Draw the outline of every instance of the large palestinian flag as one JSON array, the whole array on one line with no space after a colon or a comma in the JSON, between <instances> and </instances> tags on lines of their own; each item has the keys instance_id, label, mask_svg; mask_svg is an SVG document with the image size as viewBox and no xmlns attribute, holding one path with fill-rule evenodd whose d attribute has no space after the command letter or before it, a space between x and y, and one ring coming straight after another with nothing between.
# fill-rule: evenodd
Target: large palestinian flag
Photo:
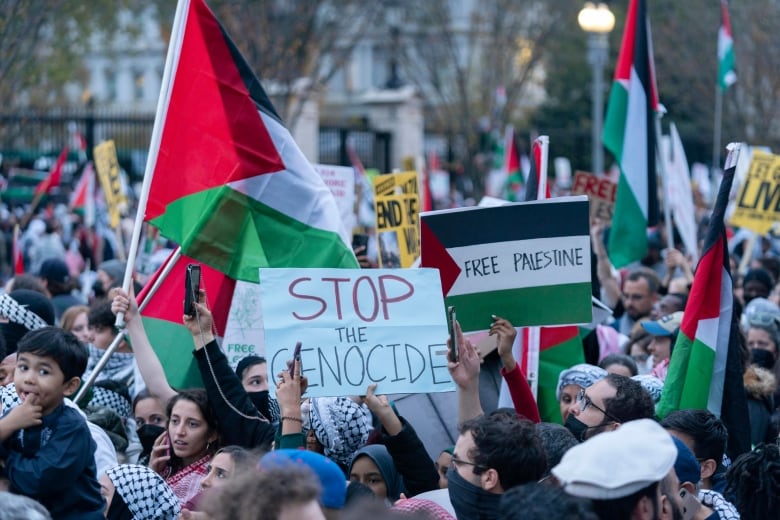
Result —
<instances>
[{"instance_id":1,"label":"large palestinian flag","mask_svg":"<svg viewBox=\"0 0 780 520\"><path fill-rule=\"evenodd\" d=\"M736 164L735 158L732 165L727 159L727 165L710 222L701 259L697 267L678 336L671 358L662 396L657 408L658 415L663 418L672 411L682 409L707 409L716 415L721 416L729 431L729 456L749 450L749 435L746 397L742 380L742 369L734 307L733 283L729 268L729 259L724 218Z\"/></svg>"},{"instance_id":2,"label":"large palestinian flag","mask_svg":"<svg viewBox=\"0 0 780 520\"><path fill-rule=\"evenodd\" d=\"M445 210L421 214L421 266L439 268L446 305L456 306L458 319L464 331L487 330L493 314L507 318L514 326L589 323L592 318L589 223L587 197L579 196L532 202L506 204L502 206Z\"/></svg>"},{"instance_id":3,"label":"large palestinian flag","mask_svg":"<svg viewBox=\"0 0 780 520\"><path fill-rule=\"evenodd\" d=\"M655 114L658 105L649 22L647 17L645 0L631 0L613 84L611 91L604 125L603 140L605 146L614 156L620 167L620 174L608 247L608 253L614 266L620 268L644 257L647 249L646 227L656 225L659 217L655 165L656 142L655 135Z\"/></svg>"},{"instance_id":4,"label":"large palestinian flag","mask_svg":"<svg viewBox=\"0 0 780 520\"><path fill-rule=\"evenodd\" d=\"M164 236L180 244L183 253L211 266L235 279L258 282L258 267L357 267L336 203L327 187L297 146L275 111L261 85L236 47L203 0L180 0L174 25L147 170L151 183L144 219L159 229Z\"/></svg>"}]
</instances>

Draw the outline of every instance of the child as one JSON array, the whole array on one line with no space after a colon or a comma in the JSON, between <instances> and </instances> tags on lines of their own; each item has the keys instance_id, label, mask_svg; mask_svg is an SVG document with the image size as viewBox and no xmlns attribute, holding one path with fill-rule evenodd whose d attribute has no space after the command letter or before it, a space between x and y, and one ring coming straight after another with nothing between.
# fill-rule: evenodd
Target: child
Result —
<instances>
[{"instance_id":1,"label":"child","mask_svg":"<svg viewBox=\"0 0 780 520\"><path fill-rule=\"evenodd\" d=\"M87 361L87 350L72 334L57 327L45 327L28 333L19 341L14 383L22 404L14 408L0 419L0 458L5 460L4 476L8 479L11 492L26 495L39 501L47 508L55 519L102 519L105 506L96 477L94 453L96 449L85 420L78 411L64 404L64 398L78 390Z\"/></svg>"}]
</instances>

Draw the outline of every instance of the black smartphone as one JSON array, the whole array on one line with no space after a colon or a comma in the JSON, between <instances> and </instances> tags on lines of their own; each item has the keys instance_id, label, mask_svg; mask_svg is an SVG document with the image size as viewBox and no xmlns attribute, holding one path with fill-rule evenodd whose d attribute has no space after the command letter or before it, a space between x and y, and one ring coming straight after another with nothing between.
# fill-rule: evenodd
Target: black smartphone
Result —
<instances>
[{"instance_id":1,"label":"black smartphone","mask_svg":"<svg viewBox=\"0 0 780 520\"><path fill-rule=\"evenodd\" d=\"M294 351L293 355L293 359L289 369L289 375L294 378L295 362L297 359L300 364L300 356L302 343L297 341Z\"/></svg>"},{"instance_id":2,"label":"black smartphone","mask_svg":"<svg viewBox=\"0 0 780 520\"><path fill-rule=\"evenodd\" d=\"M369 237L367 234L355 233L352 238L352 248L355 252L359 247L367 248L362 251L364 255L366 253L369 239Z\"/></svg>"},{"instance_id":3,"label":"black smartphone","mask_svg":"<svg viewBox=\"0 0 780 520\"><path fill-rule=\"evenodd\" d=\"M195 313L193 303L198 301L201 278L201 266L198 264L188 264L186 269L185 282L184 314L192 317Z\"/></svg>"},{"instance_id":4,"label":"black smartphone","mask_svg":"<svg viewBox=\"0 0 780 520\"><path fill-rule=\"evenodd\" d=\"M458 362L459 352L459 348L457 332L455 329L456 314L454 305L447 308L447 322L450 341L449 352L449 357L452 362Z\"/></svg>"}]
</instances>

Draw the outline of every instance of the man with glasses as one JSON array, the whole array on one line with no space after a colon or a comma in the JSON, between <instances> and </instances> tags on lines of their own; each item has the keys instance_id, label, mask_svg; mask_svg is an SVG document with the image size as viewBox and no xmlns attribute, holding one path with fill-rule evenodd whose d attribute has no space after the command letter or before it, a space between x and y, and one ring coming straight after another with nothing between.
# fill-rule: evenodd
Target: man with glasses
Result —
<instances>
[{"instance_id":1,"label":"man with glasses","mask_svg":"<svg viewBox=\"0 0 780 520\"><path fill-rule=\"evenodd\" d=\"M654 306L659 298L659 292L660 280L653 270L643 267L639 267L629 273L623 285L622 304L624 311L618 322L618 331L629 336L635 323L643 318L650 316ZM615 313L620 313L618 308Z\"/></svg>"},{"instance_id":2,"label":"man with glasses","mask_svg":"<svg viewBox=\"0 0 780 520\"><path fill-rule=\"evenodd\" d=\"M501 495L510 488L526 483L538 481L546 471L546 461L542 442L532 422L504 413L495 413L466 421L461 428L461 432L454 449L448 476L448 492L451 504L459 520L490 520L498 518Z\"/></svg>"},{"instance_id":3,"label":"man with glasses","mask_svg":"<svg viewBox=\"0 0 780 520\"><path fill-rule=\"evenodd\" d=\"M655 414L654 404L652 398L642 387L640 383L624 376L613 374L609 375L580 392L576 401L571 405L565 426L581 442L600 433L617 429L622 424L629 421L645 418L653 418Z\"/></svg>"}]
</instances>

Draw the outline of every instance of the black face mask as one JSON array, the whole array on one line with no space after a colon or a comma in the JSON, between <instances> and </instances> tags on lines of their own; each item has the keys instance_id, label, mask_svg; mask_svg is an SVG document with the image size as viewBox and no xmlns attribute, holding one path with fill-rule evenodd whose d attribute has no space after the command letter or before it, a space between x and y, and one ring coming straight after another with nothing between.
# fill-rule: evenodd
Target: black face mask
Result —
<instances>
[{"instance_id":1,"label":"black face mask","mask_svg":"<svg viewBox=\"0 0 780 520\"><path fill-rule=\"evenodd\" d=\"M96 298L104 298L107 294L104 289L103 284L101 280L95 280L92 286L92 292Z\"/></svg>"},{"instance_id":2,"label":"black face mask","mask_svg":"<svg viewBox=\"0 0 780 520\"><path fill-rule=\"evenodd\" d=\"M585 441L588 430L601 427L604 424L600 424L595 426L589 426L578 419L574 414L570 413L565 421L564 425L574 436L580 443Z\"/></svg>"},{"instance_id":3,"label":"black face mask","mask_svg":"<svg viewBox=\"0 0 780 520\"><path fill-rule=\"evenodd\" d=\"M489 492L469 482L460 475L452 464L447 471L449 498L458 520L491 520L499 518L499 503L502 495Z\"/></svg>"},{"instance_id":4,"label":"black face mask","mask_svg":"<svg viewBox=\"0 0 780 520\"><path fill-rule=\"evenodd\" d=\"M751 349L751 363L765 369L769 370L773 370L776 361L774 355L770 351L762 349Z\"/></svg>"},{"instance_id":5,"label":"black face mask","mask_svg":"<svg viewBox=\"0 0 780 520\"><path fill-rule=\"evenodd\" d=\"M274 421L271 416L270 407L269 400L270 402L269 393L268 389L263 391L255 392L247 392L247 394L254 405L257 409L264 417L270 421Z\"/></svg>"},{"instance_id":6,"label":"black face mask","mask_svg":"<svg viewBox=\"0 0 780 520\"><path fill-rule=\"evenodd\" d=\"M157 438L166 431L164 427L150 424L145 424L138 429L137 432L138 437L143 449L143 454L148 454L150 453Z\"/></svg>"}]
</instances>

